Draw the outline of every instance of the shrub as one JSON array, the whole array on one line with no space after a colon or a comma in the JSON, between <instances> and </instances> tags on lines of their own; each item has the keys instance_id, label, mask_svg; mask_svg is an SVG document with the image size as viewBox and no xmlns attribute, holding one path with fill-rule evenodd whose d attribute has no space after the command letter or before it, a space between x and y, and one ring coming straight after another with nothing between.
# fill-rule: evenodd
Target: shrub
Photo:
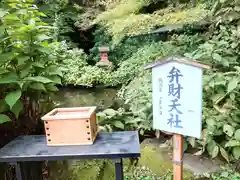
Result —
<instances>
[{"instance_id":1,"label":"shrub","mask_svg":"<svg viewBox=\"0 0 240 180\"><path fill-rule=\"evenodd\" d=\"M81 73L81 75L77 78L76 83L78 85L90 86L101 85L107 85L111 86L112 84L112 79L111 72L107 70L105 70L96 66L92 66L88 65L90 66L84 66L84 67L80 69Z\"/></svg>"},{"instance_id":2,"label":"shrub","mask_svg":"<svg viewBox=\"0 0 240 180\"><path fill-rule=\"evenodd\" d=\"M143 6L142 1L138 1L135 5L130 5L123 3L122 5L121 3L113 9L109 10L98 16L95 23L100 23L107 27L108 31L113 37L113 42L117 44L126 36L137 35L143 33L148 33L156 27L167 25L176 24L189 24L201 21L209 15L209 11L205 9L203 5L199 5L198 7L182 10L176 10L174 9L168 13L162 13L163 9L152 14L137 14L135 13L139 8ZM124 14L121 10L122 6L127 6L129 10L124 9ZM129 0L127 3L133 2Z\"/></svg>"},{"instance_id":3,"label":"shrub","mask_svg":"<svg viewBox=\"0 0 240 180\"><path fill-rule=\"evenodd\" d=\"M68 44L65 43L67 42L60 42L62 43L56 44L53 48L53 53L57 58L58 65L61 70L62 70L63 74L63 83L65 84L69 84L87 86L91 87L97 85L112 85L111 71L102 69L102 68L96 66L92 66L88 64L88 56L84 53L82 49L75 48L71 49L70 49Z\"/></svg>"},{"instance_id":4,"label":"shrub","mask_svg":"<svg viewBox=\"0 0 240 180\"><path fill-rule=\"evenodd\" d=\"M238 43L239 35L236 28L232 26L230 27L221 27L221 29L209 40L200 46L197 50L190 54L186 54L186 55L195 59L200 59L204 62L210 63L213 65L213 69L204 75L204 110L203 136L201 141L199 142L200 148L199 154L203 153L206 149L213 158L220 154L228 161L237 160L240 158L240 143L239 139L240 123L240 117L237 109L239 109L239 93L240 65L238 61L239 54Z\"/></svg>"},{"instance_id":5,"label":"shrub","mask_svg":"<svg viewBox=\"0 0 240 180\"><path fill-rule=\"evenodd\" d=\"M150 63L159 59L159 58L171 55L175 55L179 54L180 55L184 53L185 46L178 46L172 45L173 41L168 42L164 42L160 41L159 42L155 42L143 46L136 51L136 53L133 53L131 57L120 63L119 67L115 73L114 74L114 79L117 79L121 84L125 84L129 82L140 73L144 71L144 68L143 70L145 64Z\"/></svg>"},{"instance_id":6,"label":"shrub","mask_svg":"<svg viewBox=\"0 0 240 180\"><path fill-rule=\"evenodd\" d=\"M114 44L112 40L112 36L108 34L106 28L102 27L99 27L94 33L94 40L95 44L94 47L89 51L91 52L90 57L94 59L95 62L99 61L100 59L98 48L100 46L106 45L110 47L109 58L109 60L115 64L117 66L119 66L121 62L122 62L128 59L133 54L138 51L138 49L143 47L145 45L149 45L154 42L159 41L158 35L152 35L151 37L147 36L142 36L134 38L126 38L117 44Z\"/></svg>"},{"instance_id":7,"label":"shrub","mask_svg":"<svg viewBox=\"0 0 240 180\"><path fill-rule=\"evenodd\" d=\"M139 0L130 0L124 1L126 0L122 0L117 4L116 4L114 8L110 8L106 11L101 14L97 17L96 22L103 21L108 21L112 20L129 16L131 14L137 13L141 8L149 3L149 1Z\"/></svg>"},{"instance_id":8,"label":"shrub","mask_svg":"<svg viewBox=\"0 0 240 180\"><path fill-rule=\"evenodd\" d=\"M42 22L40 18L45 16L43 13L39 12L33 0L23 1L25 0L19 0L15 2L8 0L3 0L0 5L0 16L1 20L0 31L0 73L1 95L0 106L1 108L0 123L13 119L18 118L21 112L25 111L24 115L31 120L38 120L40 113L39 104L39 100L45 95L49 96L51 92L57 91L56 84L61 84L61 78L62 74L60 70L57 68L55 59L51 55L51 49L52 43L48 42L51 38L49 35L52 27L47 24ZM9 118L6 114L10 116Z\"/></svg>"},{"instance_id":9,"label":"shrub","mask_svg":"<svg viewBox=\"0 0 240 180\"><path fill-rule=\"evenodd\" d=\"M58 44L56 44L53 48L53 54L57 57L59 66L63 73L63 83L66 84L75 84L77 79L83 72L81 72L81 68L88 65L87 61L88 57L87 56L83 51L83 50L75 48L71 49L70 50L69 45L65 42L63 41Z\"/></svg>"}]
</instances>

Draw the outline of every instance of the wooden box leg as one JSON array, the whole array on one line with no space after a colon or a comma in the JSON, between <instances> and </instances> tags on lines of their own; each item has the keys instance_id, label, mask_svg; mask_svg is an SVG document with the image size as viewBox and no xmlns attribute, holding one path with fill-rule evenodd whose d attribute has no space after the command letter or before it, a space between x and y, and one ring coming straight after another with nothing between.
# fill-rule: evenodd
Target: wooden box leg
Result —
<instances>
[{"instance_id":1,"label":"wooden box leg","mask_svg":"<svg viewBox=\"0 0 240 180\"><path fill-rule=\"evenodd\" d=\"M116 179L117 180L123 180L124 179L123 170L123 166L122 159L118 159L114 160L115 165Z\"/></svg>"},{"instance_id":2,"label":"wooden box leg","mask_svg":"<svg viewBox=\"0 0 240 180\"><path fill-rule=\"evenodd\" d=\"M15 164L16 172L16 174L17 180L43 180L42 171L42 162L19 162Z\"/></svg>"}]
</instances>

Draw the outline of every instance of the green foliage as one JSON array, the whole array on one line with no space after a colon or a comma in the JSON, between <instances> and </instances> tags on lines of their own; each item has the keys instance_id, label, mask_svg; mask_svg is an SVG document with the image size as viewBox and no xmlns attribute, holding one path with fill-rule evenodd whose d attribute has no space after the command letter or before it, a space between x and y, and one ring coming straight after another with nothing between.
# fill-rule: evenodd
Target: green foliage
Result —
<instances>
[{"instance_id":1,"label":"green foliage","mask_svg":"<svg viewBox=\"0 0 240 180\"><path fill-rule=\"evenodd\" d=\"M145 64L153 62L163 57L170 56L178 55L182 55L191 48L191 50L195 48L197 48L197 46L201 41L201 37L197 36L193 36L191 37L184 35L179 35L181 36L174 35L168 42L164 42L160 41L156 42L150 40L144 44L139 43L139 44L136 43L136 52L129 53L129 57L125 60L120 63L119 67L113 76L122 84L126 84L130 82L135 77L142 74L146 74L144 71L144 66ZM126 41L126 43L133 42L129 40L130 41ZM138 49L138 44L140 46ZM130 46L131 48L134 46ZM127 44L126 47L128 47Z\"/></svg>"},{"instance_id":2,"label":"green foliage","mask_svg":"<svg viewBox=\"0 0 240 180\"><path fill-rule=\"evenodd\" d=\"M106 28L102 27L97 29L94 33L94 39L95 45L90 51L91 53L90 57L94 59L94 61L99 61L100 59L98 48L100 46L106 45L110 47L109 58L109 60L115 64L117 66L119 66L121 62L125 61L126 60L131 57L131 55L138 51L138 49L151 44L155 42L155 41L159 41L159 37L156 35L152 35L151 37L145 36L147 37L142 36L135 38L126 38L117 44L114 44L112 40L112 36L108 34Z\"/></svg>"},{"instance_id":3,"label":"green foliage","mask_svg":"<svg viewBox=\"0 0 240 180\"><path fill-rule=\"evenodd\" d=\"M215 21L216 21L216 25L221 24L239 24L240 16L240 3L239 1L231 0L216 0L212 9L213 16Z\"/></svg>"},{"instance_id":4,"label":"green foliage","mask_svg":"<svg viewBox=\"0 0 240 180\"><path fill-rule=\"evenodd\" d=\"M12 108L20 98L21 96L21 91L20 90L16 90L16 91L11 92L7 94L5 98L5 101L9 106L11 110Z\"/></svg>"},{"instance_id":5,"label":"green foliage","mask_svg":"<svg viewBox=\"0 0 240 180\"><path fill-rule=\"evenodd\" d=\"M112 84L122 84L124 85L118 94L119 98L125 102L125 112L130 112L135 119L140 120L137 126L133 125L133 129L140 129L141 133L152 128L151 77L150 72L144 71L143 66L165 56L182 55L211 64L213 69L204 74L204 86L203 103L204 107L203 116L203 137L199 140L189 137L186 138L186 147L192 147L200 150L194 155L200 155L206 152L213 158L221 156L228 162L239 160L240 154L239 135L240 129L239 120L240 116L238 112L239 106L239 84L240 74L239 55L240 51L239 47L239 29L238 25L239 21L239 2L235 1L223 1L221 0L201 1L204 5L200 5L195 8L185 9L181 10L170 7L156 11L152 14L139 14L139 10L150 2L134 1L118 1L115 5L97 17L96 22L100 23L104 26L95 35L97 44L92 50L92 57L98 56L97 47L101 45L109 45L111 48L110 59L118 66L117 70L111 73L112 77ZM155 37L147 37L140 40L125 38L125 36L148 32L156 26L171 24L190 24L204 19L207 15L213 15L208 20L215 20L209 32L203 34L188 35L184 34L180 35L172 35L170 39L166 42L155 42ZM105 126L110 124L111 128L116 128L113 122L117 121L122 122L116 124L121 128L126 127L123 121L119 121L121 116L125 118L118 110L114 117L105 117ZM206 3L210 10L214 3L215 3L211 14L205 8ZM188 32L192 29L183 29L189 34L194 32Z\"/></svg>"},{"instance_id":6,"label":"green foliage","mask_svg":"<svg viewBox=\"0 0 240 180\"><path fill-rule=\"evenodd\" d=\"M229 168L222 168L224 169L220 172L222 173L216 173L211 175L211 179L214 180L240 180L240 174L233 170Z\"/></svg>"},{"instance_id":7,"label":"green foliage","mask_svg":"<svg viewBox=\"0 0 240 180\"><path fill-rule=\"evenodd\" d=\"M138 10L142 7L152 2L147 1L129 0L128 1L124 1L118 5L114 8L100 14L97 18L95 23L100 23L107 27L108 31L113 37L113 42L117 44L117 43L121 41L125 36L136 35L149 32L157 26L169 25L174 24L189 24L203 20L209 13L201 4L197 7L183 10L170 9L167 11L165 9L157 11L152 14L137 14Z\"/></svg>"},{"instance_id":8,"label":"green foliage","mask_svg":"<svg viewBox=\"0 0 240 180\"><path fill-rule=\"evenodd\" d=\"M121 108L117 110L111 109L106 109L103 111L98 113L97 115L97 119L100 126L100 130L112 132L114 130L125 130L142 129L139 126L143 120L136 118L136 116L131 112L127 112L122 108Z\"/></svg>"},{"instance_id":9,"label":"green foliage","mask_svg":"<svg viewBox=\"0 0 240 180\"><path fill-rule=\"evenodd\" d=\"M138 76L131 82L127 86L122 88L118 95L124 102L129 108L130 112L132 112L141 123L135 127L138 129L141 129L141 133L142 133L146 130L151 130L152 128L152 116L153 118L152 111L152 106L151 99L152 101L151 94L151 78L150 73L144 72L147 74L144 76Z\"/></svg>"},{"instance_id":10,"label":"green foliage","mask_svg":"<svg viewBox=\"0 0 240 180\"><path fill-rule=\"evenodd\" d=\"M221 156L228 162L239 160L240 156L240 115L238 111L240 107L240 86L239 41L240 37L239 28L239 2L233 1L216 0L211 15L215 23L211 26L213 31L204 34L186 35L171 35L167 42L158 41L160 36L141 36L137 38L130 38L126 36L148 32L157 27L172 24L190 24L204 19L210 12L202 4L194 8L170 7L156 11L152 14L140 14L140 10L154 1L134 0L108 2L104 1L97 2L106 6L106 11L98 16L94 22L103 25L95 31L95 45L92 49L89 57L80 49L72 48L65 42L58 43L53 40L68 40L65 35L73 31L74 27L85 28L85 19L93 19L92 13L80 17L83 10L80 6L71 6L67 0L44 1L47 6L47 10L42 7L47 16L38 10L32 0L11 2L11 0L1 1L0 16L0 84L1 88L0 111L0 124L19 117L22 111L32 119L37 119L39 115L39 99L57 90L56 84L61 84L61 77L63 77L63 83L87 86L94 86L99 84L115 86L123 85L117 96L124 102L124 107L117 110L109 109L98 113L98 119L101 129L106 131L119 130L138 130L143 134L145 130L152 130L152 104L151 73L143 68L145 64L150 63L165 56L182 55L211 64L213 69L204 74L203 115L203 134L200 140L188 137L185 139L188 144L184 147L192 147L200 150L194 155L200 155L206 152L213 158ZM89 64L90 60L99 61L99 53L97 48L103 45L110 45L109 59L114 63L116 70L106 70ZM226 173L214 178L219 180L223 177L236 177ZM47 20L53 24L49 25L41 20ZM33 108L35 113L31 112Z\"/></svg>"},{"instance_id":11,"label":"green foliage","mask_svg":"<svg viewBox=\"0 0 240 180\"><path fill-rule=\"evenodd\" d=\"M86 180L106 180L104 179L114 180L115 178L115 173L114 164L111 160L107 159L86 159L88 160L68 161L69 162L63 161L51 162L47 165L51 168L51 172L49 176L49 180L56 180L54 179L63 180L69 179L73 180L77 180L81 179Z\"/></svg>"},{"instance_id":12,"label":"green foliage","mask_svg":"<svg viewBox=\"0 0 240 180\"><path fill-rule=\"evenodd\" d=\"M54 30L52 31L52 35L55 40L60 40L58 41L67 40L71 43L71 41L68 35L69 33L74 32L75 24L74 26L75 23L78 19L78 13L82 12L81 11L81 9L78 5L70 4L69 0L43 0L43 4L40 7L41 11L45 13L46 15L47 16L43 19L54 26Z\"/></svg>"},{"instance_id":13,"label":"green foliage","mask_svg":"<svg viewBox=\"0 0 240 180\"><path fill-rule=\"evenodd\" d=\"M1 114L0 115L0 124L3 123L10 121L10 119L7 115Z\"/></svg>"},{"instance_id":14,"label":"green foliage","mask_svg":"<svg viewBox=\"0 0 240 180\"><path fill-rule=\"evenodd\" d=\"M91 87L97 85L112 85L112 80L111 71L107 70L105 70L96 66L92 66L88 64L88 59L87 55L83 52L83 50L77 48L71 49L69 48L68 44L65 43L67 42L62 42L58 44L56 44L53 48L53 53L56 58L57 56L57 60L59 67L60 68L63 74L63 83L66 84L71 84L78 85L87 86Z\"/></svg>"},{"instance_id":15,"label":"green foliage","mask_svg":"<svg viewBox=\"0 0 240 180\"><path fill-rule=\"evenodd\" d=\"M133 169L129 169L133 171L129 172L124 173L126 174L124 178L124 180L172 180L172 173L171 171L167 172L164 176L160 177L159 177L155 174L148 168L143 166L144 167L137 167L132 170Z\"/></svg>"},{"instance_id":16,"label":"green foliage","mask_svg":"<svg viewBox=\"0 0 240 180\"><path fill-rule=\"evenodd\" d=\"M189 43L192 43L195 37L190 40L183 35L181 36L176 36L169 42L157 42L144 46L140 48L127 59L119 64L119 68L112 73L113 85L122 84L124 85L118 93L118 97L124 102L125 106L125 110L120 109L116 111L112 110L114 112L110 116L103 112L99 113L100 122L103 122L105 129L111 130L116 128L118 125L118 129L138 129L143 134L145 130L152 130L152 110L151 75L150 71L147 71L143 68L146 63L154 62L157 58L185 53L183 52L189 47ZM195 46L193 45L194 48L199 41L195 41ZM186 43L181 42L186 40Z\"/></svg>"},{"instance_id":17,"label":"green foliage","mask_svg":"<svg viewBox=\"0 0 240 180\"><path fill-rule=\"evenodd\" d=\"M239 35L236 27L232 26L230 28L221 26L219 32L215 32L215 35L209 40L200 46L197 50L190 54L186 54L186 55L195 59L200 59L205 62L213 64L213 69L207 73L204 77L204 112L203 135L201 143L200 141L201 149L202 154L206 149L213 158L219 154L228 161L234 160L238 160L240 155L239 149L240 143L238 138L238 134L240 127L239 112L238 114L239 104L239 93L240 65L238 61L238 56L239 52L238 45L238 41Z\"/></svg>"},{"instance_id":18,"label":"green foliage","mask_svg":"<svg viewBox=\"0 0 240 180\"><path fill-rule=\"evenodd\" d=\"M115 79L116 79L123 84L127 83L129 82L141 72L142 72L145 64L155 61L159 58L164 56L178 54L178 53L181 49L181 47L177 47L168 42L164 43L160 41L155 43L147 44L141 47L127 59L119 64L119 68L117 70L114 74Z\"/></svg>"},{"instance_id":19,"label":"green foliage","mask_svg":"<svg viewBox=\"0 0 240 180\"><path fill-rule=\"evenodd\" d=\"M150 130L152 126L151 79L151 74L143 70L144 65L162 57L174 55L185 55L194 59L201 59L204 63L209 63L213 65L213 69L204 75L204 97L203 136L200 141L193 138L187 138L187 141L191 147L200 149L195 155L200 155L206 151L214 158L220 155L228 162L239 159L239 115L237 111L240 103L238 102L239 92L239 70L237 56L239 52L238 48L238 36L237 29L233 27L229 28L225 27L221 27L220 31L215 33L210 39L203 43L203 39L207 39L209 36L203 37L199 35L190 36L184 35L176 36L174 35L170 41L166 42L151 43L140 48L127 59L119 64L119 68L113 74L113 79L122 84L126 84L118 94L120 99L122 99L125 103L127 111L131 112L133 117L140 121L136 126L132 126L136 129L140 129L142 134L145 130ZM105 123L113 124L113 122L118 120L111 116Z\"/></svg>"},{"instance_id":20,"label":"green foliage","mask_svg":"<svg viewBox=\"0 0 240 180\"><path fill-rule=\"evenodd\" d=\"M79 70L81 70L81 74L80 75L76 81L76 84L81 85L87 86L102 85L112 85L112 79L111 72L107 70L105 70L96 66L92 66L88 65L90 66L84 66L84 67Z\"/></svg>"},{"instance_id":21,"label":"green foliage","mask_svg":"<svg viewBox=\"0 0 240 180\"><path fill-rule=\"evenodd\" d=\"M0 66L1 71L0 76L0 83L2 86L1 97L4 97L1 101L1 113L6 113L10 111L17 119L21 111L25 110L25 115L31 119L37 118L39 108L38 104L38 100L44 95L51 93L53 88L56 89L56 84L61 84L61 73L55 65L55 60L50 57L51 42L49 43L50 36L49 35L52 27L40 20L40 18L46 16L41 12L39 12L33 0L24 1L20 0L13 2L9 0L3 0L0 5L1 19L0 30L1 28L0 43L0 55L1 59ZM0 122L4 122L9 120L6 115L2 114Z\"/></svg>"},{"instance_id":22,"label":"green foliage","mask_svg":"<svg viewBox=\"0 0 240 180\"><path fill-rule=\"evenodd\" d=\"M129 0L127 1L119 1L119 3L114 6L116 7L112 8L109 8L108 11L103 12L103 13L98 16L96 21L107 21L116 19L128 16L128 15L136 13L144 6L148 4L149 4L150 0L146 1L142 0Z\"/></svg>"},{"instance_id":23,"label":"green foliage","mask_svg":"<svg viewBox=\"0 0 240 180\"><path fill-rule=\"evenodd\" d=\"M112 46L112 52L111 61L115 62L117 65L121 65L122 62L127 60L135 53L140 49L147 46L148 44L149 46L153 43L157 41L159 41L157 36L154 35L150 37L145 36L147 37L142 36L135 38L126 38L121 42L117 44Z\"/></svg>"},{"instance_id":24,"label":"green foliage","mask_svg":"<svg viewBox=\"0 0 240 180\"><path fill-rule=\"evenodd\" d=\"M77 15L75 15L77 19L74 24L74 26L75 26L79 29L84 30L82 31L87 30L92 28L92 23L97 16L98 15L101 13L101 8L93 7L95 6L85 7L81 7L76 5L73 7L75 7L79 10Z\"/></svg>"},{"instance_id":25,"label":"green foliage","mask_svg":"<svg viewBox=\"0 0 240 180\"><path fill-rule=\"evenodd\" d=\"M62 70L63 74L63 83L66 84L73 84L75 83L77 78L82 72L80 71L83 67L88 65L87 61L88 59L87 55L84 53L82 49L78 49L76 48L70 49L68 44L64 41L60 42L61 43L56 44L52 47L52 51L54 56L57 57L57 61L61 70Z\"/></svg>"},{"instance_id":26,"label":"green foliage","mask_svg":"<svg viewBox=\"0 0 240 180\"><path fill-rule=\"evenodd\" d=\"M101 46L106 46L104 45L111 46L112 37L106 32L106 28L102 27L98 27L93 33L94 37L94 47L90 49L90 56L93 60L97 62L98 61L100 60L99 52L98 48ZM109 59L112 61L113 57L114 59L114 54L112 57L112 48L109 55Z\"/></svg>"}]
</instances>

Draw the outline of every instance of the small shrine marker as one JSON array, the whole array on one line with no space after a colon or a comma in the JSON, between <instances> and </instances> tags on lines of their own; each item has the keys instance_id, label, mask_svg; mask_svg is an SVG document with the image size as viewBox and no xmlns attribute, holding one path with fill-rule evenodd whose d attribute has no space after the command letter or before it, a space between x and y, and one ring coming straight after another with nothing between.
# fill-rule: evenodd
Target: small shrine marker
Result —
<instances>
[{"instance_id":1,"label":"small shrine marker","mask_svg":"<svg viewBox=\"0 0 240 180\"><path fill-rule=\"evenodd\" d=\"M101 67L110 67L112 66L112 62L109 61L108 57L108 53L110 49L108 49L110 48L106 46L102 46L98 48L98 49L100 53L100 58L101 58L99 62L95 64L98 66Z\"/></svg>"},{"instance_id":2,"label":"small shrine marker","mask_svg":"<svg viewBox=\"0 0 240 180\"><path fill-rule=\"evenodd\" d=\"M169 57L171 58L164 59L151 64L146 65L145 69L152 69L152 89L153 111L153 128L156 129L173 133L173 144L174 148L173 153L173 168L174 180L182 180L183 162L183 135L197 138L201 138L202 124L202 79L203 69L209 69L210 67L201 63L181 57Z\"/></svg>"}]
</instances>

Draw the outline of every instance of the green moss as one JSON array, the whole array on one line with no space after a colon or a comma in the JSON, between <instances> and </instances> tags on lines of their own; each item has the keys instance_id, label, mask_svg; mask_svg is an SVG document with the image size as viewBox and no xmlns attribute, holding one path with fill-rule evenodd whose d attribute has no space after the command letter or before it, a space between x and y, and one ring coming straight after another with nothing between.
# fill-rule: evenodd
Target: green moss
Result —
<instances>
[{"instance_id":1,"label":"green moss","mask_svg":"<svg viewBox=\"0 0 240 180\"><path fill-rule=\"evenodd\" d=\"M49 164L51 170L50 171L50 180L80 180L78 179L85 180L106 180L106 179L110 180L114 180L115 178L115 173L114 164L109 160L79 160L73 165L69 164L65 161L63 161L53 162Z\"/></svg>"},{"instance_id":2,"label":"green moss","mask_svg":"<svg viewBox=\"0 0 240 180\"><path fill-rule=\"evenodd\" d=\"M115 167L113 163L109 160L104 162L103 171L100 177L99 176L100 180L115 180Z\"/></svg>"},{"instance_id":3,"label":"green moss","mask_svg":"<svg viewBox=\"0 0 240 180\"><path fill-rule=\"evenodd\" d=\"M77 180L81 179L86 180L97 180L100 173L101 169L103 165L103 160L80 160L82 161L77 161L74 165L70 165L66 162L68 161L60 161L56 163L56 162L49 164L50 168L50 180Z\"/></svg>"},{"instance_id":4,"label":"green moss","mask_svg":"<svg viewBox=\"0 0 240 180\"><path fill-rule=\"evenodd\" d=\"M139 163L140 166L144 166L149 168L153 173L160 177L165 175L169 173L169 169L170 171L172 168L172 162L167 155L167 151L166 151L163 149L157 148L150 146L146 146L141 148L141 157ZM190 172L184 170L184 179L191 179L192 175Z\"/></svg>"},{"instance_id":5,"label":"green moss","mask_svg":"<svg viewBox=\"0 0 240 180\"><path fill-rule=\"evenodd\" d=\"M100 174L101 169L103 168L103 164L104 164L103 160L82 160L77 162L76 165L72 166L71 165L71 169L74 179L71 180L75 180L82 179L85 180L97 180Z\"/></svg>"},{"instance_id":6,"label":"green moss","mask_svg":"<svg viewBox=\"0 0 240 180\"><path fill-rule=\"evenodd\" d=\"M70 165L65 162L61 162L55 163L50 164L51 173L50 176L50 180L80 180L78 179L85 180L115 180L115 168L114 163L110 160L82 160L76 162L75 165ZM163 177L171 171L172 167L172 163L167 154L168 152L163 149L157 148L151 145L145 146L141 144L141 157L137 167L130 166L130 162L128 158L123 161L124 166L124 170L125 176L133 180L143 176ZM184 179L191 179L192 175L189 171L184 171Z\"/></svg>"},{"instance_id":7,"label":"green moss","mask_svg":"<svg viewBox=\"0 0 240 180\"><path fill-rule=\"evenodd\" d=\"M148 167L154 172L158 175L161 176L165 174L168 170L172 168L172 166L171 162L162 156L162 152L158 152L152 147L143 147L141 151L141 157L139 161L139 163L140 165Z\"/></svg>"}]
</instances>

